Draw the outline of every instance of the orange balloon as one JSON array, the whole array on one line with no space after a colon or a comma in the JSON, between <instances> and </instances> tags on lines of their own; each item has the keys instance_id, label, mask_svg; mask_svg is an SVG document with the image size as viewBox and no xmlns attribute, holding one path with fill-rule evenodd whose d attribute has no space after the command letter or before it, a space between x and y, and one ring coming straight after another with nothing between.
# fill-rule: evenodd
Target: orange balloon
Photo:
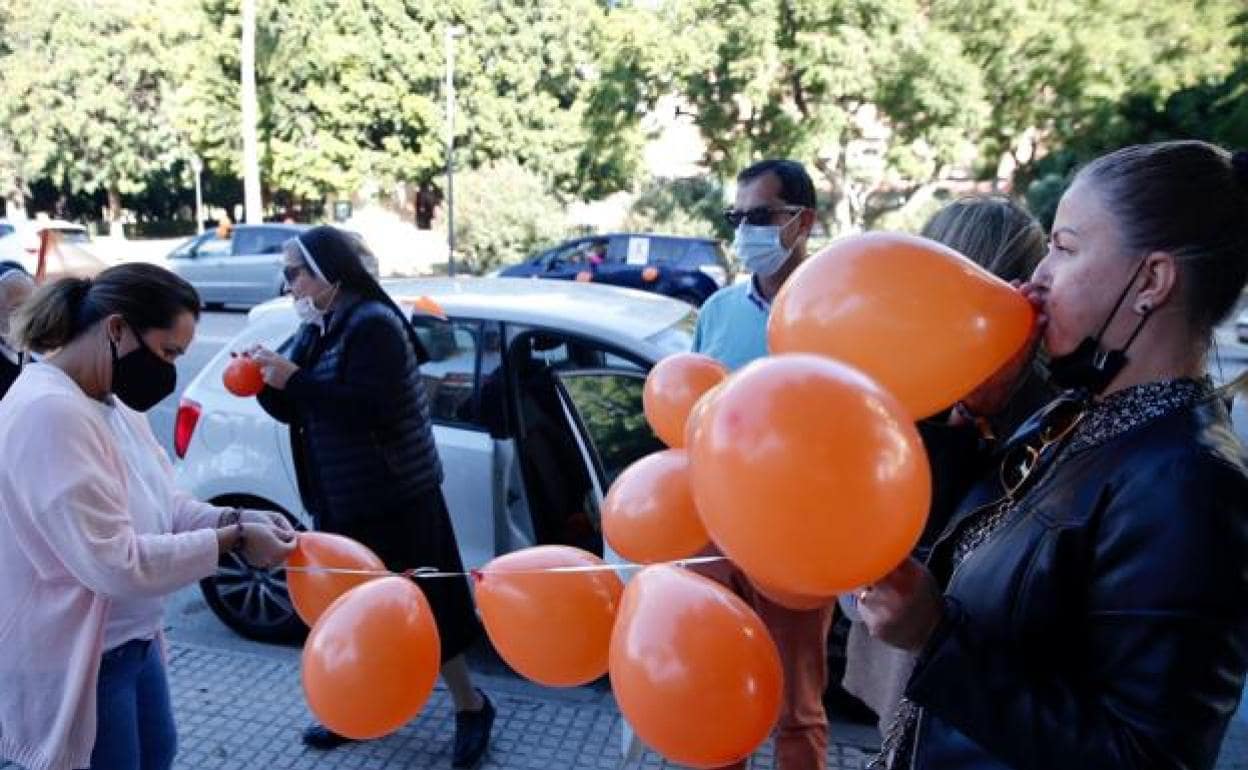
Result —
<instances>
[{"instance_id":1,"label":"orange balloon","mask_svg":"<svg viewBox=\"0 0 1248 770\"><path fill-rule=\"evenodd\" d=\"M536 683L556 687L578 686L592 681L607 673L610 635L623 590L623 583L613 570L574 572L547 571L556 568L603 567L603 560L588 552L568 546L538 546L497 557L480 571L476 584L476 600L486 631L498 652L514 670Z\"/></svg>"},{"instance_id":2,"label":"orange balloon","mask_svg":"<svg viewBox=\"0 0 1248 770\"><path fill-rule=\"evenodd\" d=\"M643 742L673 762L695 768L719 768L748 757L767 738L778 717L784 677L776 647L762 621L743 601L714 581L672 565L654 565L644 569L629 582L611 639L610 658L611 685L620 709Z\"/></svg>"},{"instance_id":3,"label":"orange balloon","mask_svg":"<svg viewBox=\"0 0 1248 770\"><path fill-rule=\"evenodd\" d=\"M767 331L772 353L808 352L829 356L859 368L900 399L914 420L935 414L975 390L1025 346L1034 322L1034 310L1023 296L999 278L942 244L914 236L878 232L841 238L801 265L786 283L774 302Z\"/></svg>"},{"instance_id":4,"label":"orange balloon","mask_svg":"<svg viewBox=\"0 0 1248 770\"><path fill-rule=\"evenodd\" d=\"M331 731L358 740L377 738L395 731L418 714L432 692L441 662L440 639L431 608L421 590L409 579L396 576L379 579L353 589L334 602L312 629L302 653L302 680L306 698L313 714Z\"/></svg>"},{"instance_id":5,"label":"orange balloon","mask_svg":"<svg viewBox=\"0 0 1248 770\"><path fill-rule=\"evenodd\" d=\"M657 363L647 377L643 392L643 407L646 418L658 437L671 448L683 448L686 422L695 403L707 392L727 377L727 369L712 357L696 353L681 353L666 357Z\"/></svg>"},{"instance_id":6,"label":"orange balloon","mask_svg":"<svg viewBox=\"0 0 1248 770\"><path fill-rule=\"evenodd\" d=\"M226 389L234 395L242 397L250 397L259 394L263 389L265 385L261 368L258 362L248 356L240 355L234 357L223 372L223 383Z\"/></svg>"},{"instance_id":7,"label":"orange balloon","mask_svg":"<svg viewBox=\"0 0 1248 770\"><path fill-rule=\"evenodd\" d=\"M578 282L592 282L594 277L593 273L589 271L581 271L576 274L575 279Z\"/></svg>"},{"instance_id":8,"label":"orange balloon","mask_svg":"<svg viewBox=\"0 0 1248 770\"><path fill-rule=\"evenodd\" d=\"M837 601L837 596L826 597L808 596L766 586L756 580L750 580L755 590L773 603L792 610L805 611L823 608Z\"/></svg>"},{"instance_id":9,"label":"orange balloon","mask_svg":"<svg viewBox=\"0 0 1248 770\"><path fill-rule=\"evenodd\" d=\"M694 505L690 480L687 451L673 449L658 452L642 458L627 468L613 483L602 507L602 524L604 534L613 551L634 562L651 563L686 558L699 552L709 543L709 537Z\"/></svg>"},{"instance_id":10,"label":"orange balloon","mask_svg":"<svg viewBox=\"0 0 1248 770\"><path fill-rule=\"evenodd\" d=\"M303 532L298 535L297 546L287 563L288 567L333 569L377 572L388 572L385 564L367 547L347 537L325 532ZM287 585L295 610L309 627L313 626L330 605L339 597L359 585L374 579L379 575L326 572L305 572L297 570L287 572Z\"/></svg>"},{"instance_id":11,"label":"orange balloon","mask_svg":"<svg viewBox=\"0 0 1248 770\"><path fill-rule=\"evenodd\" d=\"M705 526L717 546L750 577L774 591L810 597L829 597L882 578L902 561L914 547L924 527L930 499L930 468L917 429L899 402L861 372L831 359L792 353L755 361L727 381L707 412L690 451L694 497Z\"/></svg>"},{"instance_id":12,"label":"orange balloon","mask_svg":"<svg viewBox=\"0 0 1248 770\"><path fill-rule=\"evenodd\" d=\"M712 402L721 389L723 383L721 382L702 395L694 404L686 421L684 432L684 448L693 446L694 437L701 424L703 417L709 409Z\"/></svg>"}]
</instances>

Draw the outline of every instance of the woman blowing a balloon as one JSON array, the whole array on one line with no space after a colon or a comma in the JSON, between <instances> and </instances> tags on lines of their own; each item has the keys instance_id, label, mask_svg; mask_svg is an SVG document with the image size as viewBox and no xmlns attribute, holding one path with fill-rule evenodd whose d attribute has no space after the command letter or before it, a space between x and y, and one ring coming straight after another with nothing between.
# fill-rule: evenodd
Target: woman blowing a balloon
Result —
<instances>
[{"instance_id":1,"label":"woman blowing a balloon","mask_svg":"<svg viewBox=\"0 0 1248 770\"><path fill-rule=\"evenodd\" d=\"M1067 393L1031 419L1003 446L993 472L969 490L923 566L911 560L858 595L860 611L874 637L920 656L876 766L914 768L1208 768L1214 766L1225 730L1239 700L1248 659L1248 469L1222 400L1205 375L1213 330L1233 309L1248 275L1248 155L1190 141L1129 147L1097 159L1081 171L1059 205L1047 253L1026 290L1037 303L1052 377ZM979 394L1010 392L1005 372ZM979 407L990 412L993 399L980 398Z\"/></svg>"}]
</instances>

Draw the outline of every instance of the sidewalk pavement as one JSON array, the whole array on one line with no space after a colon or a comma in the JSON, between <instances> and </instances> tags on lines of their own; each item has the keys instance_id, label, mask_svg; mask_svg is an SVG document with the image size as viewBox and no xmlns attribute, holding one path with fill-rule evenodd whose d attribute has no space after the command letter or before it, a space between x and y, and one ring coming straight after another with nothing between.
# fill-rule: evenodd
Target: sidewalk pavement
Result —
<instances>
[{"instance_id":1,"label":"sidewalk pavement","mask_svg":"<svg viewBox=\"0 0 1248 770\"><path fill-rule=\"evenodd\" d=\"M300 686L298 659L292 655L263 655L179 642L170 645L170 680L179 731L179 752L175 767L181 770L280 770L287 768L318 770L379 770L383 768L449 768L454 710L448 693L440 684L418 718L390 737L324 752L309 750L300 743L300 733L311 720ZM557 691L540 688L512 676L489 674L475 677L496 703L498 714L491 750L481 765L482 770L651 769L677 767L648 752L628 763L620 757L622 722L608 689L603 685ZM828 770L858 770L865 767L875 740L873 728L833 724L828 759ZM1248 710L1240 708L1226 740L1217 770L1248 770ZM757 753L751 766L755 770L769 770L775 765L769 744Z\"/></svg>"}]
</instances>

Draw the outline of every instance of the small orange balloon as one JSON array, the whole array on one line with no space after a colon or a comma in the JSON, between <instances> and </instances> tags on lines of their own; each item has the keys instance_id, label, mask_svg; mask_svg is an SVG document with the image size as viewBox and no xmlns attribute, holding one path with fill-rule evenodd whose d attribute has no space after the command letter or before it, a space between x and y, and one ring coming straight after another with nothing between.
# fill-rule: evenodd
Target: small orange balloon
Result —
<instances>
[{"instance_id":1,"label":"small orange balloon","mask_svg":"<svg viewBox=\"0 0 1248 770\"><path fill-rule=\"evenodd\" d=\"M790 354L766 358L748 365L726 382L705 414L690 452L695 503L713 542L750 577L774 591L809 597L829 597L880 579L903 561L914 547L924 527L930 500L930 470L916 426L898 401L861 372L833 360L813 355Z\"/></svg>"},{"instance_id":2,"label":"small orange balloon","mask_svg":"<svg viewBox=\"0 0 1248 770\"><path fill-rule=\"evenodd\" d=\"M303 532L298 535L296 548L286 565L297 568L342 570L366 572L388 572L380 558L364 545L344 536L323 532ZM348 572L306 572L297 569L287 572L288 591L297 613L309 627L313 626L329 606L339 597L359 585L377 578L377 574L352 574Z\"/></svg>"},{"instance_id":3,"label":"small orange balloon","mask_svg":"<svg viewBox=\"0 0 1248 770\"><path fill-rule=\"evenodd\" d=\"M576 274L575 279L578 282L592 282L594 277L592 272L588 271L581 271Z\"/></svg>"},{"instance_id":4,"label":"small orange balloon","mask_svg":"<svg viewBox=\"0 0 1248 770\"><path fill-rule=\"evenodd\" d=\"M661 276L659 271L656 267L650 266L642 270L641 277L644 282L651 283L657 280Z\"/></svg>"},{"instance_id":5,"label":"small orange balloon","mask_svg":"<svg viewBox=\"0 0 1248 770\"><path fill-rule=\"evenodd\" d=\"M241 397L250 397L259 394L263 389L265 385L261 368L258 362L247 356L240 355L234 357L223 372L223 383L226 389L234 395Z\"/></svg>"},{"instance_id":6,"label":"small orange balloon","mask_svg":"<svg viewBox=\"0 0 1248 770\"><path fill-rule=\"evenodd\" d=\"M335 733L358 740L377 738L394 732L417 715L432 692L441 662L440 640L433 613L422 591L409 578L386 577L354 588L332 604L311 631L302 653L302 682L309 707L320 722Z\"/></svg>"},{"instance_id":7,"label":"small orange balloon","mask_svg":"<svg viewBox=\"0 0 1248 770\"><path fill-rule=\"evenodd\" d=\"M945 245L914 236L877 232L840 238L801 265L777 295L767 328L771 353L818 353L857 367L897 397L915 420L937 413L973 391L1024 348L1035 320L1031 304L1011 286Z\"/></svg>"},{"instance_id":8,"label":"small orange balloon","mask_svg":"<svg viewBox=\"0 0 1248 770\"><path fill-rule=\"evenodd\" d=\"M625 558L638 563L650 563L668 561L689 557L701 551L710 540L694 505L690 477L688 456L685 450L665 450L644 457L627 468L613 483L602 507L603 532L612 549Z\"/></svg>"},{"instance_id":9,"label":"small orange balloon","mask_svg":"<svg viewBox=\"0 0 1248 770\"><path fill-rule=\"evenodd\" d=\"M610 668L612 688L620 709L643 742L673 762L695 768L719 768L748 757L767 738L778 717L784 677L776 647L762 621L744 602L716 582L669 564L646 567L629 582L611 639Z\"/></svg>"},{"instance_id":10,"label":"small orange balloon","mask_svg":"<svg viewBox=\"0 0 1248 770\"><path fill-rule=\"evenodd\" d=\"M561 568L590 568L606 566L602 559L588 552L568 546L538 546L500 556L482 568L476 582L476 599L486 631L498 652L514 670L536 683L554 687L578 686L591 682L607 673L610 635L623 591L623 583L614 571L557 571Z\"/></svg>"},{"instance_id":11,"label":"small orange balloon","mask_svg":"<svg viewBox=\"0 0 1248 770\"><path fill-rule=\"evenodd\" d=\"M727 369L712 357L696 353L679 353L665 358L658 362L648 375L643 392L643 408L648 421L658 437L671 448L683 448L686 422L693 407L700 397L727 377Z\"/></svg>"}]
</instances>

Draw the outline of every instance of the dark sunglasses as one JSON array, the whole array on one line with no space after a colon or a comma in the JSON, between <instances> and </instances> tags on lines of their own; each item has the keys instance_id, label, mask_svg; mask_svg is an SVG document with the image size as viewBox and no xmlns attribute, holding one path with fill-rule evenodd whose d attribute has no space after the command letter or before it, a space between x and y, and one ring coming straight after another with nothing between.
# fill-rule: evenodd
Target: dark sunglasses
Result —
<instances>
[{"instance_id":1,"label":"dark sunglasses","mask_svg":"<svg viewBox=\"0 0 1248 770\"><path fill-rule=\"evenodd\" d=\"M1007 496L1012 499L1017 499L1018 494L1024 489L1041 460L1053 447L1060 447L1082 421L1087 412L1084 402L1072 400L1059 403L1045 418L1045 425L1031 438L1007 450L1000 468L1000 480Z\"/></svg>"},{"instance_id":2,"label":"dark sunglasses","mask_svg":"<svg viewBox=\"0 0 1248 770\"><path fill-rule=\"evenodd\" d=\"M774 216L778 213L785 213L796 214L804 209L800 206L761 206L742 211L731 207L724 210L723 215L726 220L734 229L743 223L755 226L766 226L772 224Z\"/></svg>"},{"instance_id":3,"label":"dark sunglasses","mask_svg":"<svg viewBox=\"0 0 1248 770\"><path fill-rule=\"evenodd\" d=\"M302 265L287 265L282 268L282 274L286 283L291 284L296 281L301 273L305 272L306 268Z\"/></svg>"}]
</instances>

